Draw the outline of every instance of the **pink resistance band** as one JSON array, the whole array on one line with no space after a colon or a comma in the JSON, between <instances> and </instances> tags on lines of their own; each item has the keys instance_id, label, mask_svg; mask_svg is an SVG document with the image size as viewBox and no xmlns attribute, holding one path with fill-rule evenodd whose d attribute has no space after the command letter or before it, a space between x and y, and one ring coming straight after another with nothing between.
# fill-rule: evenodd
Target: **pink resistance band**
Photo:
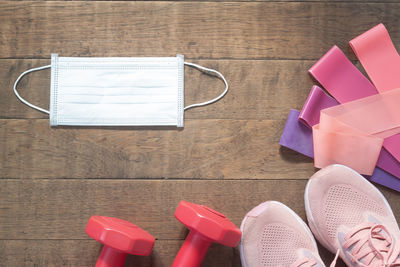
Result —
<instances>
[{"instance_id":1,"label":"pink resistance band","mask_svg":"<svg viewBox=\"0 0 400 267\"><path fill-rule=\"evenodd\" d=\"M380 137L386 137L394 134L397 130L384 128L385 136L373 136L377 134L373 129L373 135L369 132L363 132L364 128L352 127L348 124L343 126L340 121L335 118L332 125L332 119L328 117L324 123L323 129L316 125L314 128L314 143L315 163L317 167L322 167L334 163L341 163L352 167L358 171L365 174L371 174L378 158L382 140ZM339 102L343 103L354 100L377 94L375 87L368 81L346 57L339 48L335 46L316 63L309 71ZM389 151L393 150L392 146L396 147L397 142L385 144ZM378 98L373 98L378 102L383 101ZM354 154L362 155L362 157L355 157Z\"/></svg>"},{"instance_id":2,"label":"pink resistance band","mask_svg":"<svg viewBox=\"0 0 400 267\"><path fill-rule=\"evenodd\" d=\"M344 103L373 95L378 93L375 87L348 59L340 49L336 46L334 46L316 63L309 69L309 73L319 82L323 85L323 87L340 103Z\"/></svg>"},{"instance_id":3,"label":"pink resistance band","mask_svg":"<svg viewBox=\"0 0 400 267\"><path fill-rule=\"evenodd\" d=\"M314 85L311 90L303 107L298 117L298 119L301 123L290 121L292 116L290 115L285 127L280 144L305 155L313 157L314 153L313 149L312 132L312 127L320 122L320 111L330 107L339 105L337 101L328 95L318 86ZM399 178L398 182L400 186L400 162L395 159L384 147L381 151L376 165L387 172ZM290 114L295 113L292 110ZM309 128L305 128L303 125L307 126ZM395 185L390 185L391 188Z\"/></svg>"},{"instance_id":4,"label":"pink resistance band","mask_svg":"<svg viewBox=\"0 0 400 267\"><path fill-rule=\"evenodd\" d=\"M321 111L320 123L313 127L313 138L314 146L315 166L321 168L334 163L340 163L351 167L360 173L370 175L372 174L376 165L382 146L384 138L400 132L400 93L400 88L383 93L364 98L344 104L325 109Z\"/></svg>"},{"instance_id":5,"label":"pink resistance band","mask_svg":"<svg viewBox=\"0 0 400 267\"><path fill-rule=\"evenodd\" d=\"M379 92L383 92L394 89L400 88L400 56L395 48L387 30L383 24L380 24L350 41L350 45ZM385 148L400 162L400 135L396 135L385 139L384 144Z\"/></svg>"},{"instance_id":6,"label":"pink resistance band","mask_svg":"<svg viewBox=\"0 0 400 267\"><path fill-rule=\"evenodd\" d=\"M379 92L383 92L397 88L400 88L400 57L395 48L388 33L388 32L383 24L380 24L350 41L349 43L361 63Z\"/></svg>"}]
</instances>

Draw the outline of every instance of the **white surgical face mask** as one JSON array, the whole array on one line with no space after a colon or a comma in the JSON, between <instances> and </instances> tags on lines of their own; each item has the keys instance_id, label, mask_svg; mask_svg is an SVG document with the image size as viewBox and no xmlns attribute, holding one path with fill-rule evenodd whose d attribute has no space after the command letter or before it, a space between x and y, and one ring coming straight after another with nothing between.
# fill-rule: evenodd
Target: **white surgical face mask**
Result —
<instances>
[{"instance_id":1,"label":"white surgical face mask","mask_svg":"<svg viewBox=\"0 0 400 267\"><path fill-rule=\"evenodd\" d=\"M50 115L50 125L107 126L146 126L156 125L184 127L184 110L213 103L222 98L228 92L228 85L222 74L215 70L205 68L196 64L184 62L183 56L154 58L98 58L60 57L56 54L51 55L51 65L36 68L26 71L19 76L14 85L14 92L19 99L28 106ZM216 75L225 82L225 90L221 95L209 101L184 107L184 65L192 66L208 73ZM18 82L25 74L51 67L50 106L49 111L36 106L23 99L18 93L16 89Z\"/></svg>"}]
</instances>

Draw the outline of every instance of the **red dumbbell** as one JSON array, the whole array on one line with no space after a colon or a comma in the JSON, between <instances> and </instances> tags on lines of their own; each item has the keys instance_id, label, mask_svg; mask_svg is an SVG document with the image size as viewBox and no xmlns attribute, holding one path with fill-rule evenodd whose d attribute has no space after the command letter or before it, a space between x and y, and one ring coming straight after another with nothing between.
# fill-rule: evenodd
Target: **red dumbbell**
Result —
<instances>
[{"instance_id":1,"label":"red dumbbell","mask_svg":"<svg viewBox=\"0 0 400 267\"><path fill-rule=\"evenodd\" d=\"M155 238L147 232L135 225L129 222L116 218L101 216L92 216L89 221L86 227L86 233L94 239L104 244L102 251L96 264L96 267L122 267L124 263L127 254L146 256L150 255L155 241Z\"/></svg>"},{"instance_id":2,"label":"red dumbbell","mask_svg":"<svg viewBox=\"0 0 400 267\"><path fill-rule=\"evenodd\" d=\"M171 267L196 267L200 266L209 247L213 242L232 247L236 246L240 240L241 236L241 231L230 221L222 214L208 207L191 203L185 201L181 201L176 209L175 216L180 222L190 229L190 231L185 241L177 255Z\"/></svg>"}]
</instances>

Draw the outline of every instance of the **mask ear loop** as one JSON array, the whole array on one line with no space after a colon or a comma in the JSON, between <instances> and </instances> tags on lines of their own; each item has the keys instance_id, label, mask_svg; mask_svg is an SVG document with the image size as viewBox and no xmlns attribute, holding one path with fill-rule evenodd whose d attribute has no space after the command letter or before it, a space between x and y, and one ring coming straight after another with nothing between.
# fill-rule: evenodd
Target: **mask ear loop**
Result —
<instances>
[{"instance_id":1,"label":"mask ear loop","mask_svg":"<svg viewBox=\"0 0 400 267\"><path fill-rule=\"evenodd\" d=\"M14 85L13 89L15 94L20 101L30 107L37 110L47 114L50 114L49 111L39 107L30 103L20 96L16 88L18 83L22 78L24 76L27 74L32 72L41 70L46 69L51 67L51 65L48 65L40 67L30 69L22 73L17 79L14 84Z\"/></svg>"},{"instance_id":2,"label":"mask ear loop","mask_svg":"<svg viewBox=\"0 0 400 267\"><path fill-rule=\"evenodd\" d=\"M200 103L190 105L185 107L184 110L191 109L189 108L199 107L211 104L216 102L225 96L229 89L229 86L225 78L221 73L216 70L204 67L194 63L184 62L184 64L198 69L207 72L215 74L221 79L222 79L225 85L225 90L217 97L208 101ZM50 114L49 111L39 107L30 103L20 96L16 88L18 83L22 78L24 76L29 73L49 68L51 67L51 65L48 65L44 66L30 69L22 73L17 79L14 84L13 90L18 99L23 103L32 108L47 114Z\"/></svg>"},{"instance_id":3,"label":"mask ear loop","mask_svg":"<svg viewBox=\"0 0 400 267\"><path fill-rule=\"evenodd\" d=\"M221 73L216 70L207 68L194 63L184 62L184 64L198 69L203 71L215 74L224 82L225 86L225 90L217 97L208 101L200 103L190 105L185 107L184 110L190 109L191 108L203 106L211 104L216 102L225 96L225 95L228 91L229 87L227 82L225 78Z\"/></svg>"}]
</instances>

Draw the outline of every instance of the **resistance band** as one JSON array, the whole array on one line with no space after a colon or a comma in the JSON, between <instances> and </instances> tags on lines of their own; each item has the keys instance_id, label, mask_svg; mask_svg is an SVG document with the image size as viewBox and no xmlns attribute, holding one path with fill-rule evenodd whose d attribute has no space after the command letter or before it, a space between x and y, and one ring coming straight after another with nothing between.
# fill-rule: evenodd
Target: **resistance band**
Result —
<instances>
[{"instance_id":1,"label":"resistance band","mask_svg":"<svg viewBox=\"0 0 400 267\"><path fill-rule=\"evenodd\" d=\"M316 157L315 161L317 167L321 167L335 163L341 163L347 165L364 174L371 174L373 170L379 155L379 147L382 143L377 138L367 137L368 133L359 132L360 139L355 137L351 138L342 134L341 126L340 128L336 122L335 127L329 127L330 133L324 132L316 133L315 139L323 138L324 141L331 140L336 140L335 144L324 143L322 147L316 146L324 142L316 142L314 149L319 150L315 153ZM377 95L378 92L369 80L352 64L338 47L335 46L330 50L309 70L310 74L322 84L335 99L342 103L370 96ZM393 130L390 135L388 131L386 137L391 137L382 145L396 158L396 153L391 152L399 150L400 142L397 141L398 136L392 136L395 132ZM370 145L361 151L367 151L364 158L359 159L353 156L360 147L364 147L367 142ZM334 146L339 144L347 148L343 151L331 152ZM321 129L316 125L315 130ZM364 164L361 164L361 160L364 160ZM365 117L366 113L360 116ZM338 148L333 150L339 150Z\"/></svg>"},{"instance_id":2,"label":"resistance band","mask_svg":"<svg viewBox=\"0 0 400 267\"><path fill-rule=\"evenodd\" d=\"M400 57L395 48L387 30L383 24L380 24L350 41L350 45L370 78L380 93L397 88L400 88Z\"/></svg>"},{"instance_id":3,"label":"resistance band","mask_svg":"<svg viewBox=\"0 0 400 267\"><path fill-rule=\"evenodd\" d=\"M335 104L329 100L333 99L325 93L319 86L313 86L305 104L301 112L295 110L291 110L280 141L281 145L289 148L307 156L314 157L313 146L313 137L311 128L318 123L309 123L312 121L301 119L302 114L307 114L313 111L314 113L319 115L321 110ZM378 160L376 165L387 172L395 176L400 178L400 162L395 159L384 147L380 152ZM325 103L325 105L321 105L321 103Z\"/></svg>"},{"instance_id":4,"label":"resistance band","mask_svg":"<svg viewBox=\"0 0 400 267\"><path fill-rule=\"evenodd\" d=\"M380 24L350 41L350 45L379 92L384 92L395 89L400 88L400 56L396 50L387 30L383 24ZM384 140L384 146L396 159L400 161L400 135L395 135Z\"/></svg>"},{"instance_id":5,"label":"resistance band","mask_svg":"<svg viewBox=\"0 0 400 267\"><path fill-rule=\"evenodd\" d=\"M291 109L282 135L279 144L290 149L300 153L313 159L313 151L312 130L298 120L300 113L298 110ZM397 161L393 159L389 153L388 154L383 148L377 164L378 166L373 172L372 176L364 176L369 180L400 192L400 179L392 175L379 167L390 167L400 176L400 167ZM381 165L380 161L384 162L385 166Z\"/></svg>"},{"instance_id":6,"label":"resistance band","mask_svg":"<svg viewBox=\"0 0 400 267\"><path fill-rule=\"evenodd\" d=\"M309 127L311 128L315 125L319 123L320 119L320 111L327 108L340 104L333 98L328 95L318 86L314 85L311 90L309 95L301 111L299 116L299 120Z\"/></svg>"},{"instance_id":7,"label":"resistance band","mask_svg":"<svg viewBox=\"0 0 400 267\"><path fill-rule=\"evenodd\" d=\"M377 94L389 90L378 84L374 78L373 70L368 70L367 63L371 55L362 58L361 52L356 50L360 45L364 45L361 49L368 47L365 43L371 45L371 39L380 42L383 38L385 44L380 46L372 44L370 49L378 51L384 49L390 52L390 56L386 59L378 58L381 66L376 68L378 72L386 68L391 68L395 65L400 66L399 57L383 24L378 26L351 41L351 45L360 59L378 90L369 82L345 56L338 47L334 47L309 70L310 74L316 78L341 104ZM344 114L349 114L347 109L330 108L332 113L322 115L323 125L328 129L333 126L343 132L336 132L338 137L341 133L348 139L352 133L357 135L366 141L381 143L382 137L386 137L384 145L379 154L376 164L379 168L374 169L370 180L400 191L400 180L392 175L400 177L400 162L395 158L397 150L400 155L400 135L394 135L399 129L395 105L397 93L393 95L387 95L382 98L377 97L369 100L376 106L386 106L385 101L390 101L389 108L377 114L373 113L373 108L370 109L373 118L380 122L377 127L366 127L358 123L358 118L351 117L355 114L359 115L364 119L369 117L358 112L345 116L344 122L351 123L355 119L357 127L341 122ZM308 156L314 155L309 149L313 144L311 127L320 121L320 110L334 106L338 104L335 100L326 94L319 87L313 86L301 113L295 110L291 110L280 144ZM400 87L397 82L387 87L393 89ZM378 155L377 148L371 145L373 152ZM394 75L399 82L400 76L397 71ZM333 146L327 153L338 149ZM392 76L391 72L383 71L383 73ZM366 54L372 53L365 49ZM391 96L395 97L391 103ZM379 58L381 52L377 52ZM380 120L383 114L384 119ZM372 168L366 171L371 172ZM315 126L319 131L319 126ZM295 119L298 114L298 120ZM375 160L373 156L372 162Z\"/></svg>"},{"instance_id":8,"label":"resistance band","mask_svg":"<svg viewBox=\"0 0 400 267\"><path fill-rule=\"evenodd\" d=\"M348 59L340 49L336 46L334 46L319 60L309 69L309 73L340 103L344 103L373 95L378 93L375 87Z\"/></svg>"},{"instance_id":9,"label":"resistance band","mask_svg":"<svg viewBox=\"0 0 400 267\"><path fill-rule=\"evenodd\" d=\"M351 167L360 173L370 175L372 174L378 159L383 143L383 138L400 133L400 89L396 89L384 93L371 96L322 110L319 124L313 127L313 138L314 144L315 166L321 168L334 163L340 163Z\"/></svg>"}]
</instances>

